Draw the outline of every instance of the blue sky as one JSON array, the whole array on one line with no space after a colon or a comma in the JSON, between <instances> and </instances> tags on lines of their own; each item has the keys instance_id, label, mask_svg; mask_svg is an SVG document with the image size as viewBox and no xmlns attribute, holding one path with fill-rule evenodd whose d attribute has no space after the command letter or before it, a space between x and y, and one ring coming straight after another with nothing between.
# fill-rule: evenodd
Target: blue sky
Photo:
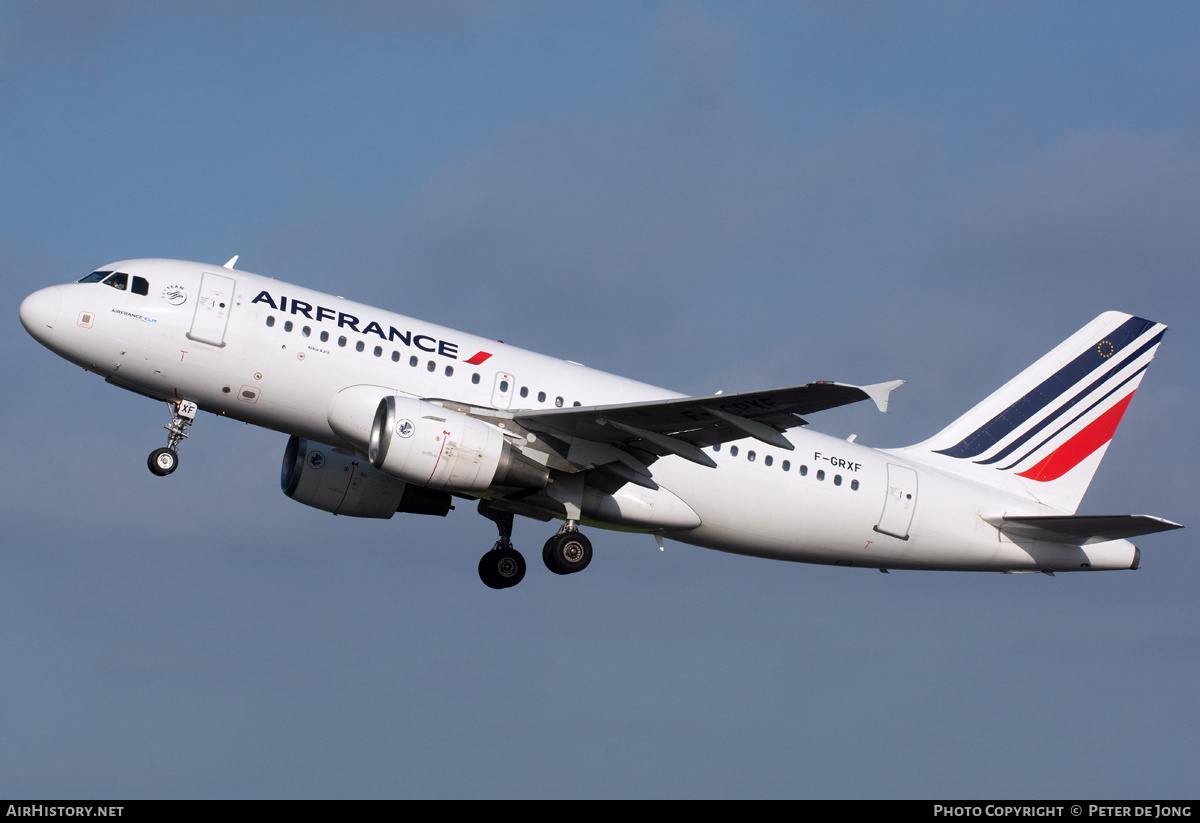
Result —
<instances>
[{"instance_id":1,"label":"blue sky","mask_svg":"<svg viewBox=\"0 0 1200 823\"><path fill-rule=\"evenodd\" d=\"M906 378L887 416L857 406L814 416L813 427L885 447L923 440L1104 309L1127 310L1172 326L1080 511L1153 514L1197 524L1196 356L1200 349L1195 273L1200 254L1200 11L1188 3L550 3L14 2L0 0L0 275L13 298L4 341L5 546L0 556L0 795L43 797L1195 797L1197 788L1197 557L1190 530L1144 538L1139 572L1071 576L880 573L756 561L618 533L593 532L596 557L586 574L558 579L535 568L515 590L487 591L474 571L495 530L465 505L444 520L401 515L383 524L335 518L289 501L276 488L284 437L202 415L167 481L148 474L144 456L163 441L166 410L59 361L25 334L15 314L21 296L122 258L162 256L220 263L239 253L241 267L687 392L746 390L826 379L863 383ZM532 559L548 526L519 520L513 540Z\"/></svg>"}]
</instances>

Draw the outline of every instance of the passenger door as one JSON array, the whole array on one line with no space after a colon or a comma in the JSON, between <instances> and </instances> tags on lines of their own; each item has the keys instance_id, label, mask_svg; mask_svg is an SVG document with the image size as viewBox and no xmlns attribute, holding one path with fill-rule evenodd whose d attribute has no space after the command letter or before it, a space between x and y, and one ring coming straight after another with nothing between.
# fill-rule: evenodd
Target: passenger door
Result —
<instances>
[{"instance_id":1,"label":"passenger door","mask_svg":"<svg viewBox=\"0 0 1200 823\"><path fill-rule=\"evenodd\" d=\"M224 336L227 326L236 284L232 278L217 273L203 272L201 287L191 328L187 335L189 339L220 347L224 347Z\"/></svg>"}]
</instances>

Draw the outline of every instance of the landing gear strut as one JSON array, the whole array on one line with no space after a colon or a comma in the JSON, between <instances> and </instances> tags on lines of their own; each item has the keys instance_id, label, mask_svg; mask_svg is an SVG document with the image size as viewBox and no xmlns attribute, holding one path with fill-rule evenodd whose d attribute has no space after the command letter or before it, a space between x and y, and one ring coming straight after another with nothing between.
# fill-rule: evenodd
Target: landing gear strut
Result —
<instances>
[{"instance_id":1,"label":"landing gear strut","mask_svg":"<svg viewBox=\"0 0 1200 823\"><path fill-rule=\"evenodd\" d=\"M178 466L177 450L180 443L188 436L186 430L194 422L197 406L194 402L186 400L168 401L172 421L164 427L169 431L168 446L154 450L148 457L148 466L151 472L158 476L170 475Z\"/></svg>"},{"instance_id":2,"label":"landing gear strut","mask_svg":"<svg viewBox=\"0 0 1200 823\"><path fill-rule=\"evenodd\" d=\"M497 542L480 560L478 570L481 579L489 588L500 589L515 586L523 579L526 569L526 564L522 555L512 546L511 539L514 514L489 507L486 501L481 500L478 509L481 514L497 524L499 535Z\"/></svg>"}]
</instances>

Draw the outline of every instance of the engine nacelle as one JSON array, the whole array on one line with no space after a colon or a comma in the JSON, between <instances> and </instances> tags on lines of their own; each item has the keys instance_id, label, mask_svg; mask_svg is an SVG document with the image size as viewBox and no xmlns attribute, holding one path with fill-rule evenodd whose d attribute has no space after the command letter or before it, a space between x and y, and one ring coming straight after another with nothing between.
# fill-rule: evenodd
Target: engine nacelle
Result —
<instances>
[{"instance_id":1,"label":"engine nacelle","mask_svg":"<svg viewBox=\"0 0 1200 823\"><path fill-rule=\"evenodd\" d=\"M452 507L450 494L407 484L402 480L378 471L361 459L330 447L293 436L289 439L282 464L281 485L285 494L300 503L339 515L371 518L390 519L397 511L402 512L445 516Z\"/></svg>"},{"instance_id":2,"label":"engine nacelle","mask_svg":"<svg viewBox=\"0 0 1200 823\"><path fill-rule=\"evenodd\" d=\"M373 466L386 474L428 488L464 492L479 492L494 486L542 489L547 485L549 473L546 467L528 459L512 448L499 429L461 413L410 397L387 396L379 403L371 429L367 455Z\"/></svg>"}]
</instances>

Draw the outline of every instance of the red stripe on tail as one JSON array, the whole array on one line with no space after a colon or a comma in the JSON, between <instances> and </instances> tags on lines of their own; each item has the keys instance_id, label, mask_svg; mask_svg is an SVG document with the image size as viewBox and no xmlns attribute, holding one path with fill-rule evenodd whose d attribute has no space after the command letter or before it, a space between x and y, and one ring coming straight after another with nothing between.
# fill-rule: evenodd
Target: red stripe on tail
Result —
<instances>
[{"instance_id":1,"label":"red stripe on tail","mask_svg":"<svg viewBox=\"0 0 1200 823\"><path fill-rule=\"evenodd\" d=\"M1032 468L1017 475L1039 482L1049 482L1061 477L1101 447L1110 441L1134 393L1132 392Z\"/></svg>"}]
</instances>

